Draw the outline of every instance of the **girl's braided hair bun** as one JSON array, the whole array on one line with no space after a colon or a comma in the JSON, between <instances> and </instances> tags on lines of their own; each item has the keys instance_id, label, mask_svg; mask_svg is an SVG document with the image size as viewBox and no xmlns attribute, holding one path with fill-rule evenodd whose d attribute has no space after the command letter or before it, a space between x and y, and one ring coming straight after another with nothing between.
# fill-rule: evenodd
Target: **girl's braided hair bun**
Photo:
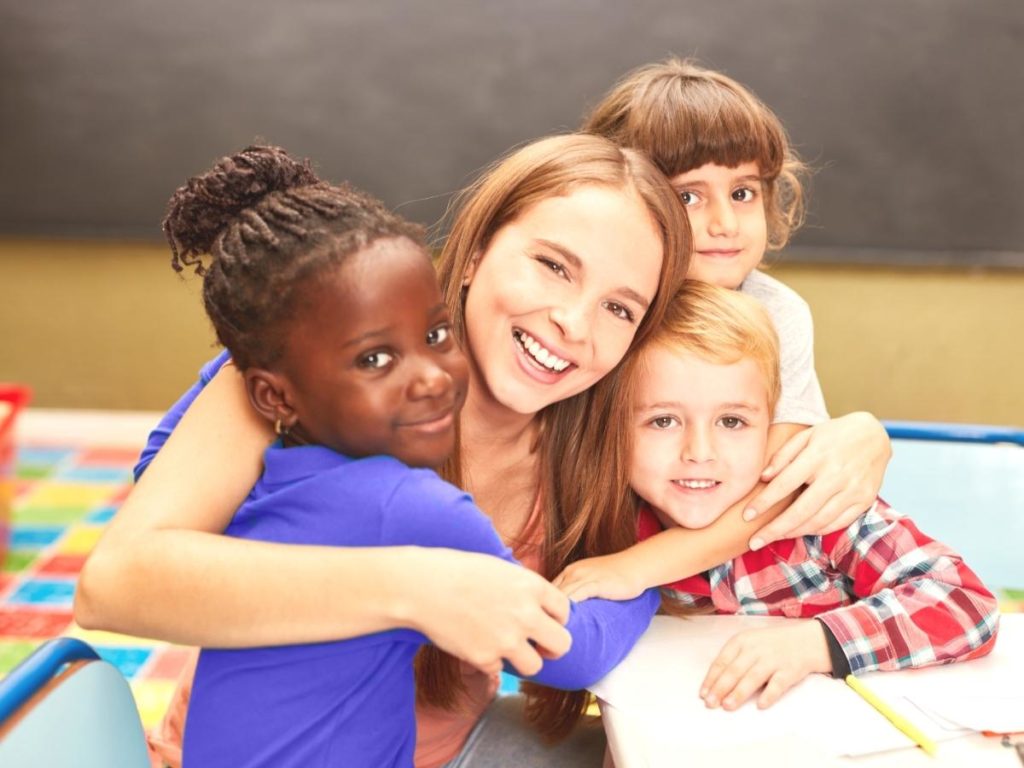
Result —
<instances>
[{"instance_id":1,"label":"girl's braided hair bun","mask_svg":"<svg viewBox=\"0 0 1024 768\"><path fill-rule=\"evenodd\" d=\"M191 266L200 276L206 272L200 257L205 254L215 254L217 241L234 222L239 222L242 237L251 234L273 244L276 239L266 228L264 219L251 211L269 194L320 184L320 180L312 170L309 160L297 160L280 147L252 145L233 155L221 159L211 170L191 178L171 196L162 227L172 249L172 266L178 273Z\"/></svg>"}]
</instances>

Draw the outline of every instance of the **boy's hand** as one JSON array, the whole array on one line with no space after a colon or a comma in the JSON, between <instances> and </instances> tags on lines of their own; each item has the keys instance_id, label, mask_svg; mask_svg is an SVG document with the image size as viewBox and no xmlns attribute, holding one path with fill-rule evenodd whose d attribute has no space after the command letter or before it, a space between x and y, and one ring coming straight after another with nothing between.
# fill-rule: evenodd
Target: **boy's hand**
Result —
<instances>
[{"instance_id":1,"label":"boy's hand","mask_svg":"<svg viewBox=\"0 0 1024 768\"><path fill-rule=\"evenodd\" d=\"M831 673L831 664L824 627L814 619L799 620L794 619L781 626L742 631L727 641L711 666L701 686L700 695L707 707L714 708L720 705L727 710L735 710L755 693L763 688L757 700L758 708L763 709L772 705L790 688L811 673Z\"/></svg>"},{"instance_id":2,"label":"boy's hand","mask_svg":"<svg viewBox=\"0 0 1024 768\"><path fill-rule=\"evenodd\" d=\"M628 567L628 560L621 553L580 560L568 566L551 582L568 597L577 602L594 597L615 600L625 600L635 598L644 592L645 588L635 576L634 569Z\"/></svg>"}]
</instances>

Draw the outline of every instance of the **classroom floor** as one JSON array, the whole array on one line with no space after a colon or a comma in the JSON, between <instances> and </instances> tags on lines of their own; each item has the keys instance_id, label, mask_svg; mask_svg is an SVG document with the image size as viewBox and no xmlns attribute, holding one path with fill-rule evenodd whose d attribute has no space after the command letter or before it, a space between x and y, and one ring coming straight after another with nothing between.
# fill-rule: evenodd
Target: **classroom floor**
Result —
<instances>
[{"instance_id":1,"label":"classroom floor","mask_svg":"<svg viewBox=\"0 0 1024 768\"><path fill-rule=\"evenodd\" d=\"M83 630L73 623L71 609L76 579L85 559L130 488L131 470L146 436L160 414L30 410L22 416L16 436L17 457L14 470L9 547L0 577L0 678L45 640L58 634L79 637L91 643L102 657L116 666L130 682L145 726L154 725L161 717L189 651L185 648L135 637ZM1003 611L1024 611L1024 581L1011 584L997 583ZM973 539L978 538L978 526L972 525L970 515L960 518ZM955 545L958 536L948 532L942 537ZM985 564L979 561L974 565L984 577ZM505 680L503 689L514 688L514 681ZM991 532L992 542L999 542L999 531ZM994 546L992 552L1004 552L1004 547Z\"/></svg>"}]
</instances>

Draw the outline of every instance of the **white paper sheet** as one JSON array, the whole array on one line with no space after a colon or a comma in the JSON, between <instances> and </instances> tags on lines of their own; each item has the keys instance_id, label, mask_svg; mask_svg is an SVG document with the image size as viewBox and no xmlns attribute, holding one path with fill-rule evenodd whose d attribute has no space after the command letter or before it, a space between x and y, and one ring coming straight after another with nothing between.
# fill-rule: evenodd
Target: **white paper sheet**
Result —
<instances>
[{"instance_id":1,"label":"white paper sheet","mask_svg":"<svg viewBox=\"0 0 1024 768\"><path fill-rule=\"evenodd\" d=\"M789 733L813 743L826 755L858 755L911 746L912 742L843 683L821 675L811 675L768 710L758 710L752 700L736 711L708 710L698 695L700 683L725 640L744 629L764 626L787 619L763 617L702 616L685 619L658 617L627 659L591 690L648 732L652 739L664 734L684 739L695 747L775 741ZM1024 669L1024 616L1004 617L1004 625L995 652L985 659L924 670L871 674L864 677L882 698L936 741L962 736L962 712L938 706L942 702L963 701L970 691L981 691L990 706L975 705L975 711L989 713L994 724L1004 702L994 700L994 694L1005 689L992 687L994 679L1015 681L1014 675ZM956 725L927 717L918 706L922 702ZM970 721L973 728L981 720Z\"/></svg>"}]
</instances>

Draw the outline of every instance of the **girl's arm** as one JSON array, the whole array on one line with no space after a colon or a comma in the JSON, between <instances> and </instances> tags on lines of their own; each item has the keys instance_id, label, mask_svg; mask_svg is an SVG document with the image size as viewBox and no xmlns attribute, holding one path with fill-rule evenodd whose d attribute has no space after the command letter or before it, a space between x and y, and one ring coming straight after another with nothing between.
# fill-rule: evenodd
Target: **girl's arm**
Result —
<instances>
[{"instance_id":1,"label":"girl's arm","mask_svg":"<svg viewBox=\"0 0 1024 768\"><path fill-rule=\"evenodd\" d=\"M419 629L443 649L480 667L508 658L527 675L539 669L540 661L531 639L557 655L567 644L561 641L569 604L556 589L532 572L484 555L410 547L365 550L283 545L239 540L220 535L260 474L262 453L274 435L249 407L241 377L233 367L226 367L204 388L122 506L83 569L76 594L75 618L83 627L107 629L187 644L240 647L335 640L398 627Z\"/></svg>"},{"instance_id":2,"label":"girl's arm","mask_svg":"<svg viewBox=\"0 0 1024 768\"><path fill-rule=\"evenodd\" d=\"M750 546L755 549L777 540L811 534L825 534L845 528L874 503L882 484L885 470L892 454L891 445L884 427L870 413L857 412L797 431L771 458L761 478L769 483L750 503L745 513L747 519L761 518L766 510L778 508L779 503L803 487L798 497L779 515L759 529Z\"/></svg>"}]
</instances>

